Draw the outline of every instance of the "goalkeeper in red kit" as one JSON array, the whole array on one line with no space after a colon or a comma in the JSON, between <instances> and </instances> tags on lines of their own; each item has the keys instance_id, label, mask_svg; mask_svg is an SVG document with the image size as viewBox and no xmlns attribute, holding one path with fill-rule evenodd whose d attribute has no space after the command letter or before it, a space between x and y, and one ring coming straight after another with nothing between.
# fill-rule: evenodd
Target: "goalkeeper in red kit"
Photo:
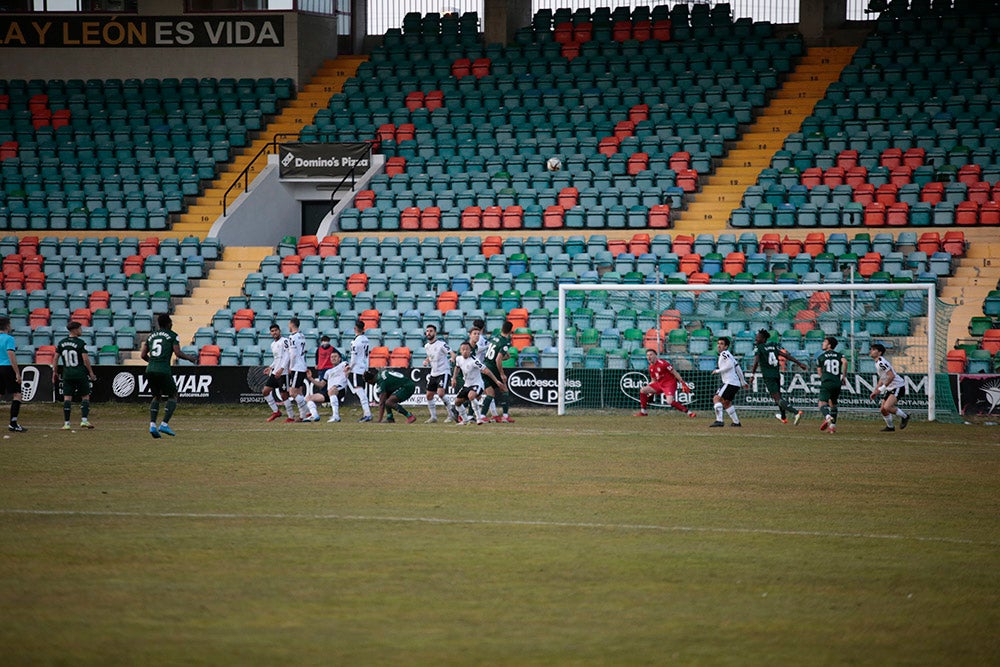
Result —
<instances>
[{"instance_id":1,"label":"goalkeeper in red kit","mask_svg":"<svg viewBox=\"0 0 1000 667\"><path fill-rule=\"evenodd\" d=\"M646 356L649 366L650 383L643 386L640 390L640 410L634 416L647 416L650 397L660 394L664 395L667 403L677 410L692 418L696 416L695 412L675 399L678 382L686 394L691 390L670 362L665 359L658 358L657 352L651 349L647 349Z\"/></svg>"}]
</instances>

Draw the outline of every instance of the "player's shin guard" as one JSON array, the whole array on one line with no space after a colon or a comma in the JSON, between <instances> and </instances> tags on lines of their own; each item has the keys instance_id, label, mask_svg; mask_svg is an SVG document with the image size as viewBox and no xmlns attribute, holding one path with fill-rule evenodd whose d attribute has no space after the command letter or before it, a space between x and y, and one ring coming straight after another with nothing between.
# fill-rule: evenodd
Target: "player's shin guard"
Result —
<instances>
[{"instance_id":1,"label":"player's shin guard","mask_svg":"<svg viewBox=\"0 0 1000 667\"><path fill-rule=\"evenodd\" d=\"M368 398L367 392L365 387L356 387L352 389L358 397L365 417L371 417L372 415Z\"/></svg>"},{"instance_id":2,"label":"player's shin guard","mask_svg":"<svg viewBox=\"0 0 1000 667\"><path fill-rule=\"evenodd\" d=\"M716 416L716 422L723 422L723 414L724 408L722 402L716 402L713 406Z\"/></svg>"},{"instance_id":3,"label":"player's shin guard","mask_svg":"<svg viewBox=\"0 0 1000 667\"><path fill-rule=\"evenodd\" d=\"M176 409L177 405L177 401L171 397L166 403L163 420L163 423L168 423Z\"/></svg>"},{"instance_id":4,"label":"player's shin guard","mask_svg":"<svg viewBox=\"0 0 1000 667\"><path fill-rule=\"evenodd\" d=\"M63 407L64 420L69 423L71 414L71 407L72 403L71 400L64 400Z\"/></svg>"},{"instance_id":5,"label":"player's shin guard","mask_svg":"<svg viewBox=\"0 0 1000 667\"><path fill-rule=\"evenodd\" d=\"M274 397L273 393L270 393L265 396L265 400L267 404L271 410L272 414L278 411L278 406L277 402Z\"/></svg>"},{"instance_id":6,"label":"player's shin guard","mask_svg":"<svg viewBox=\"0 0 1000 667\"><path fill-rule=\"evenodd\" d=\"M737 413L735 405L730 405L726 410L726 412L729 416L734 424L739 424L740 422Z\"/></svg>"}]
</instances>

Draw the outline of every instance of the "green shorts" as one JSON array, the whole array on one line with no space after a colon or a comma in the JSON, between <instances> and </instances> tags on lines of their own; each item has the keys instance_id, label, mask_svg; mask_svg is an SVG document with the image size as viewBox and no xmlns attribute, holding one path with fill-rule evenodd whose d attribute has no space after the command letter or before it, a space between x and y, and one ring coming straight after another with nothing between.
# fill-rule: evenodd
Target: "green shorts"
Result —
<instances>
[{"instance_id":1,"label":"green shorts","mask_svg":"<svg viewBox=\"0 0 1000 667\"><path fill-rule=\"evenodd\" d=\"M821 384L819 388L818 399L821 402L838 402L841 391L841 384L835 384L837 385L829 384Z\"/></svg>"},{"instance_id":2,"label":"green shorts","mask_svg":"<svg viewBox=\"0 0 1000 667\"><path fill-rule=\"evenodd\" d=\"M81 378L67 378L65 376L62 380L62 396L72 396L77 397L89 396L91 392L91 384L89 379L85 376Z\"/></svg>"},{"instance_id":3,"label":"green shorts","mask_svg":"<svg viewBox=\"0 0 1000 667\"><path fill-rule=\"evenodd\" d=\"M780 375L775 375L773 376L762 376L766 389L769 394L781 393L781 382Z\"/></svg>"},{"instance_id":4,"label":"green shorts","mask_svg":"<svg viewBox=\"0 0 1000 667\"><path fill-rule=\"evenodd\" d=\"M396 396L399 402L403 402L412 396L415 390L415 385L411 384L408 386L404 386L394 391L392 395Z\"/></svg>"},{"instance_id":5,"label":"green shorts","mask_svg":"<svg viewBox=\"0 0 1000 667\"><path fill-rule=\"evenodd\" d=\"M177 394L177 387L171 374L167 373L147 372L145 375L148 381L150 393L155 397L170 397Z\"/></svg>"}]
</instances>

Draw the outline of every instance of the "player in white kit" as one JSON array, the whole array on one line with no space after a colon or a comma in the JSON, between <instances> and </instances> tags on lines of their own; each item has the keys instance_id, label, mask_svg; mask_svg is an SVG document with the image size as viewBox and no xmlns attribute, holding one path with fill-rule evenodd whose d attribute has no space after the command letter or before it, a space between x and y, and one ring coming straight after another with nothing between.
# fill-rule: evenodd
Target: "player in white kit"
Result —
<instances>
[{"instance_id":1,"label":"player in white kit","mask_svg":"<svg viewBox=\"0 0 1000 667\"><path fill-rule=\"evenodd\" d=\"M365 325L361 319L355 321L354 331L356 335L352 343L349 364L349 373L348 377L350 389L356 394L361 404L363 415L358 422L372 422L372 416L367 393L367 384L363 376L369 367L369 360L371 348L369 339L364 335Z\"/></svg>"},{"instance_id":2,"label":"player in white kit","mask_svg":"<svg viewBox=\"0 0 1000 667\"><path fill-rule=\"evenodd\" d=\"M478 359L472 353L472 347L470 341L463 341L460 346L460 353L456 360L456 368L461 371L463 379L463 385L458 391L454 404L454 409L457 423L466 425L474 423L483 424L489 423L489 419L483 417L476 399L483 392L483 374L490 378L505 390L504 384ZM466 403L472 406L475 419L470 419L467 414ZM457 372L452 380L452 386L457 387Z\"/></svg>"},{"instance_id":3,"label":"player in white kit","mask_svg":"<svg viewBox=\"0 0 1000 667\"><path fill-rule=\"evenodd\" d=\"M320 373L318 378L313 378L307 370L307 376L311 381L314 388L314 393L307 397L307 404L310 414L310 421L319 421L318 405L329 402L332 409L332 415L327 422L340 422L339 407L346 394L346 390L349 385L347 374L350 365L342 360L339 351L333 350L330 356L332 367Z\"/></svg>"},{"instance_id":4,"label":"player in white kit","mask_svg":"<svg viewBox=\"0 0 1000 667\"><path fill-rule=\"evenodd\" d=\"M305 397L308 366L305 353L306 347L305 337L299 329L299 321L296 316L289 319L288 326L290 333L288 337L289 343L289 365L288 390L291 397L298 407L299 415L298 421L303 421L310 415ZM297 421L289 415L285 422Z\"/></svg>"},{"instance_id":5,"label":"player in white kit","mask_svg":"<svg viewBox=\"0 0 1000 667\"><path fill-rule=\"evenodd\" d=\"M729 415L732 421L732 426L737 427L741 426L733 400L740 389L748 387L745 377L739 363L729 350L730 341L728 337L722 336L717 339L717 348L719 352L718 368L711 373L721 375L722 385L713 399L716 419L709 427L724 427L723 412Z\"/></svg>"},{"instance_id":6,"label":"player in white kit","mask_svg":"<svg viewBox=\"0 0 1000 667\"><path fill-rule=\"evenodd\" d=\"M446 409L449 413L451 408L446 392L451 376L454 353L448 344L444 340L437 337L437 327L431 323L425 329L425 336L427 340L424 347L426 354L424 366L430 366L430 373L427 380L426 398L430 416L426 423L437 423L437 408L435 396L440 397Z\"/></svg>"}]
</instances>

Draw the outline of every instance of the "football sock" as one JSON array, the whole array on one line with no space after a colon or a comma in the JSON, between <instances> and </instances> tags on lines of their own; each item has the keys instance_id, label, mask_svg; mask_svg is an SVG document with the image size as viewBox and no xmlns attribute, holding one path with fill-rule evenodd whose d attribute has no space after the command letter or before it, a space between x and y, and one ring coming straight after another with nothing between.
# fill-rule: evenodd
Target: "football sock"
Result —
<instances>
[{"instance_id":1,"label":"football sock","mask_svg":"<svg viewBox=\"0 0 1000 667\"><path fill-rule=\"evenodd\" d=\"M509 411L509 394L506 392L504 392L501 397L500 401L501 408L504 415L508 415Z\"/></svg>"},{"instance_id":2,"label":"football sock","mask_svg":"<svg viewBox=\"0 0 1000 667\"><path fill-rule=\"evenodd\" d=\"M428 400L428 407L431 418L436 419L437 417L437 409L435 396L431 394L431 396Z\"/></svg>"},{"instance_id":3,"label":"football sock","mask_svg":"<svg viewBox=\"0 0 1000 667\"><path fill-rule=\"evenodd\" d=\"M370 418L372 415L369 403L367 392L364 387L354 388L354 392L358 397L363 411L363 415Z\"/></svg>"},{"instance_id":4,"label":"football sock","mask_svg":"<svg viewBox=\"0 0 1000 667\"><path fill-rule=\"evenodd\" d=\"M71 413L71 406L72 404L70 400L64 400L63 407L64 420L68 423L70 421Z\"/></svg>"},{"instance_id":5,"label":"football sock","mask_svg":"<svg viewBox=\"0 0 1000 667\"><path fill-rule=\"evenodd\" d=\"M648 405L649 395L644 392L640 392L640 406L641 410L646 411Z\"/></svg>"},{"instance_id":6,"label":"football sock","mask_svg":"<svg viewBox=\"0 0 1000 667\"><path fill-rule=\"evenodd\" d=\"M391 409L394 409L402 415L407 418L411 417L411 413L406 410L405 408L400 405L396 405Z\"/></svg>"},{"instance_id":7,"label":"football sock","mask_svg":"<svg viewBox=\"0 0 1000 667\"><path fill-rule=\"evenodd\" d=\"M825 405L820 407L820 411L824 418L830 415L831 413L830 408Z\"/></svg>"},{"instance_id":8,"label":"football sock","mask_svg":"<svg viewBox=\"0 0 1000 667\"><path fill-rule=\"evenodd\" d=\"M482 414L480 409L478 405L474 402L473 401L472 406L474 415L477 421L482 418Z\"/></svg>"},{"instance_id":9,"label":"football sock","mask_svg":"<svg viewBox=\"0 0 1000 667\"><path fill-rule=\"evenodd\" d=\"M830 414L833 421L836 422L838 413L838 409L835 405L834 407L830 408Z\"/></svg>"},{"instance_id":10,"label":"football sock","mask_svg":"<svg viewBox=\"0 0 1000 667\"><path fill-rule=\"evenodd\" d=\"M493 397L487 394L483 398L483 404L481 409L485 411L485 410L489 410L493 415L497 415L494 405Z\"/></svg>"},{"instance_id":11,"label":"football sock","mask_svg":"<svg viewBox=\"0 0 1000 667\"><path fill-rule=\"evenodd\" d=\"M272 413L279 411L278 406L273 394L270 393L265 396L265 400L270 409Z\"/></svg>"},{"instance_id":12,"label":"football sock","mask_svg":"<svg viewBox=\"0 0 1000 667\"><path fill-rule=\"evenodd\" d=\"M313 419L318 419L319 415L316 403L313 401L307 401L306 404L308 411L310 415Z\"/></svg>"},{"instance_id":13,"label":"football sock","mask_svg":"<svg viewBox=\"0 0 1000 667\"><path fill-rule=\"evenodd\" d=\"M299 411L300 417L304 418L310 414L305 397L300 394L295 397L295 401L298 407Z\"/></svg>"},{"instance_id":14,"label":"football sock","mask_svg":"<svg viewBox=\"0 0 1000 667\"><path fill-rule=\"evenodd\" d=\"M886 424L890 428L894 426L893 421L893 417L892 413L890 413L884 416L884 420Z\"/></svg>"},{"instance_id":15,"label":"football sock","mask_svg":"<svg viewBox=\"0 0 1000 667\"><path fill-rule=\"evenodd\" d=\"M468 412L465 403L456 406L456 409L461 419L467 418ZM471 401L474 410L478 410L478 407L475 401Z\"/></svg>"},{"instance_id":16,"label":"football sock","mask_svg":"<svg viewBox=\"0 0 1000 667\"><path fill-rule=\"evenodd\" d=\"M10 414L10 421L12 424L16 424L18 420L18 417L21 404L20 400L15 399L11 401Z\"/></svg>"},{"instance_id":17,"label":"football sock","mask_svg":"<svg viewBox=\"0 0 1000 667\"><path fill-rule=\"evenodd\" d=\"M81 415L82 419L86 420L89 416L90 402L86 399L81 400Z\"/></svg>"},{"instance_id":18,"label":"football sock","mask_svg":"<svg viewBox=\"0 0 1000 667\"><path fill-rule=\"evenodd\" d=\"M782 398L780 404L779 404L782 409L783 418L785 415L786 411L793 413L797 412L790 402L786 399Z\"/></svg>"},{"instance_id":19,"label":"football sock","mask_svg":"<svg viewBox=\"0 0 1000 667\"><path fill-rule=\"evenodd\" d=\"M177 405L177 401L172 398L167 400L164 413L163 423L168 423L176 409Z\"/></svg>"},{"instance_id":20,"label":"football sock","mask_svg":"<svg viewBox=\"0 0 1000 667\"><path fill-rule=\"evenodd\" d=\"M737 413L735 405L730 405L726 410L726 412L730 417L733 423L738 424L740 423Z\"/></svg>"},{"instance_id":21,"label":"football sock","mask_svg":"<svg viewBox=\"0 0 1000 667\"><path fill-rule=\"evenodd\" d=\"M286 409L287 417L292 419L293 415L293 409L292 400L290 396L289 396L284 399L283 403Z\"/></svg>"},{"instance_id":22,"label":"football sock","mask_svg":"<svg viewBox=\"0 0 1000 667\"><path fill-rule=\"evenodd\" d=\"M904 419L908 417L908 415L905 411L900 408L896 407L896 413L894 413L902 419Z\"/></svg>"},{"instance_id":23,"label":"football sock","mask_svg":"<svg viewBox=\"0 0 1000 667\"><path fill-rule=\"evenodd\" d=\"M149 411L151 424L155 426L156 421L158 417L159 411L159 400L153 400L150 405Z\"/></svg>"},{"instance_id":24,"label":"football sock","mask_svg":"<svg viewBox=\"0 0 1000 667\"><path fill-rule=\"evenodd\" d=\"M670 404L674 409L681 412L686 413L688 412L688 407L675 400ZM645 406L642 407L645 408Z\"/></svg>"},{"instance_id":25,"label":"football sock","mask_svg":"<svg viewBox=\"0 0 1000 667\"><path fill-rule=\"evenodd\" d=\"M332 416L335 418L339 418L339 397L335 395L330 397L330 402L332 409Z\"/></svg>"},{"instance_id":26,"label":"football sock","mask_svg":"<svg viewBox=\"0 0 1000 667\"><path fill-rule=\"evenodd\" d=\"M715 411L716 417L717 422L723 422L723 404L720 402L718 402L713 405Z\"/></svg>"}]
</instances>

